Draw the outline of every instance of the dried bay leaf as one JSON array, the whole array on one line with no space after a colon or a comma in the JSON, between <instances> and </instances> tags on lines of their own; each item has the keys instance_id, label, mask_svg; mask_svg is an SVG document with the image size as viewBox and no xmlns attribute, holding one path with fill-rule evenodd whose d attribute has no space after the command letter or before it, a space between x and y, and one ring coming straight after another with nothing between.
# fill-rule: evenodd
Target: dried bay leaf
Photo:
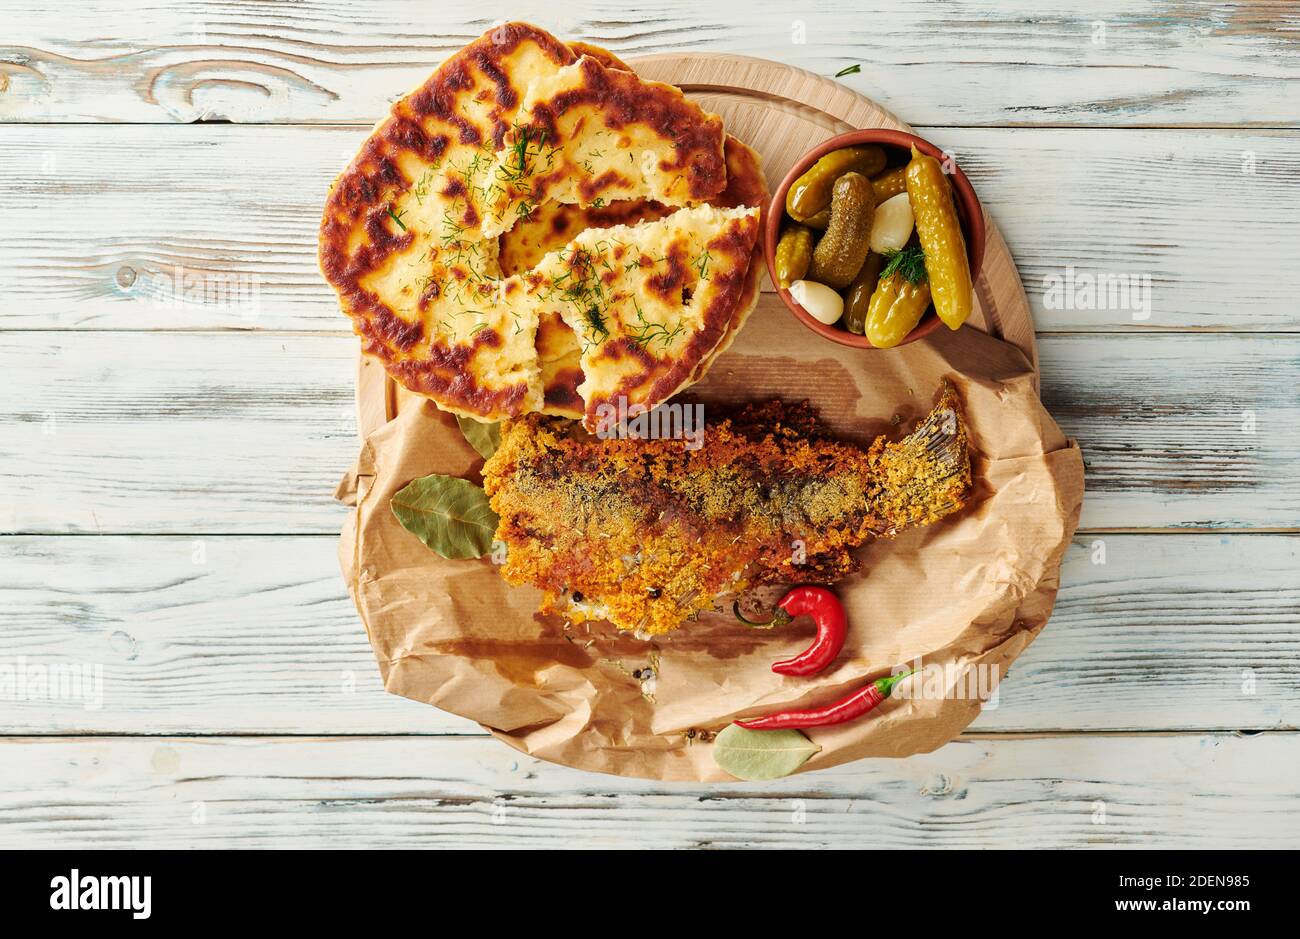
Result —
<instances>
[{"instance_id":1,"label":"dried bay leaf","mask_svg":"<svg viewBox=\"0 0 1300 939\"><path fill-rule=\"evenodd\" d=\"M468 417L457 415L456 419L462 434L474 449L485 459L489 458L500 445L501 435L499 423L484 423Z\"/></svg>"},{"instance_id":2,"label":"dried bay leaf","mask_svg":"<svg viewBox=\"0 0 1300 939\"><path fill-rule=\"evenodd\" d=\"M414 480L393 496L390 505L399 522L435 552L448 559L464 559L481 557L491 550L498 518L491 508L486 494L482 488L457 477L434 474Z\"/></svg>"},{"instance_id":3,"label":"dried bay leaf","mask_svg":"<svg viewBox=\"0 0 1300 939\"><path fill-rule=\"evenodd\" d=\"M726 772L741 779L753 781L769 780L787 776L822 749L799 731L791 729L781 730L752 730L732 724L719 733L714 742L714 760Z\"/></svg>"}]
</instances>

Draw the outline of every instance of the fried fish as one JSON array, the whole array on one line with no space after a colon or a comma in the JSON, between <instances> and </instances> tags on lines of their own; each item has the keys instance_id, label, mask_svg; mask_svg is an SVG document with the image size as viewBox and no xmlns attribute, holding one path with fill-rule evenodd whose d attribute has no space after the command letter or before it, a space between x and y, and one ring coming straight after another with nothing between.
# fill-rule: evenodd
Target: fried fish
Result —
<instances>
[{"instance_id":1,"label":"fried fish","mask_svg":"<svg viewBox=\"0 0 1300 939\"><path fill-rule=\"evenodd\" d=\"M946 384L933 410L912 433L894 443L881 436L865 451L822 433L810 405L775 401L749 406L704 428L700 447L676 439L605 439L587 434L572 422L534 414L505 426L501 445L483 469L485 488L500 519L496 535L508 548L501 574L511 583L533 585L544 591L543 612L560 612L573 620L606 619L623 629L651 635L669 632L726 597L766 583L831 583L858 569L852 550L872 538L890 537L907 528L931 524L961 509L970 494L971 472L965 425L956 391Z\"/></svg>"}]
</instances>

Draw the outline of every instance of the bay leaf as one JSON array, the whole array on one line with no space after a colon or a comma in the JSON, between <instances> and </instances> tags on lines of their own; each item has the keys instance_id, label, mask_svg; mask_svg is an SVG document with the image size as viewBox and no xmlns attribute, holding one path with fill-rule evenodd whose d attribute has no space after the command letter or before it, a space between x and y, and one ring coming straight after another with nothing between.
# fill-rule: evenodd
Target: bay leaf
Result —
<instances>
[{"instance_id":1,"label":"bay leaf","mask_svg":"<svg viewBox=\"0 0 1300 939\"><path fill-rule=\"evenodd\" d=\"M822 749L800 731L792 729L776 730L752 730L732 724L719 733L714 742L714 760L726 772L741 779L755 781L775 779L789 775Z\"/></svg>"},{"instance_id":2,"label":"bay leaf","mask_svg":"<svg viewBox=\"0 0 1300 939\"><path fill-rule=\"evenodd\" d=\"M446 559L464 559L481 557L491 550L498 521L482 488L460 478L435 474L414 480L391 497L390 507L402 526L420 538L423 543Z\"/></svg>"},{"instance_id":3,"label":"bay leaf","mask_svg":"<svg viewBox=\"0 0 1300 939\"><path fill-rule=\"evenodd\" d=\"M489 458L500 445L500 423L484 423L468 417L457 415L456 419L463 436L478 453L485 459Z\"/></svg>"}]
</instances>

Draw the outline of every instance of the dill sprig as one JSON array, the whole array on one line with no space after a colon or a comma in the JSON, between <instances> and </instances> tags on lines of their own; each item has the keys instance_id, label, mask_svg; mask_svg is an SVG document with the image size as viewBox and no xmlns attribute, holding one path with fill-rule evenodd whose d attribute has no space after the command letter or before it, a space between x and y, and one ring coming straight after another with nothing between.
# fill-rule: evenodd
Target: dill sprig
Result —
<instances>
[{"instance_id":1,"label":"dill sprig","mask_svg":"<svg viewBox=\"0 0 1300 939\"><path fill-rule=\"evenodd\" d=\"M609 330L605 323L604 318L599 308L593 304L583 311L583 317L589 329L589 342L593 344L599 344L609 337Z\"/></svg>"},{"instance_id":2,"label":"dill sprig","mask_svg":"<svg viewBox=\"0 0 1300 939\"><path fill-rule=\"evenodd\" d=\"M835 74L835 78L843 77L852 74L857 74L861 72L861 65L856 63L842 69Z\"/></svg>"},{"instance_id":3,"label":"dill sprig","mask_svg":"<svg viewBox=\"0 0 1300 939\"><path fill-rule=\"evenodd\" d=\"M896 273L915 285L927 281L927 276L924 253L922 247L913 245L896 251L888 251L884 252L886 263L880 274L881 279Z\"/></svg>"},{"instance_id":4,"label":"dill sprig","mask_svg":"<svg viewBox=\"0 0 1300 939\"><path fill-rule=\"evenodd\" d=\"M407 231L407 227L402 220L406 212L404 211L399 214L394 212L392 206L386 207L386 213L403 231Z\"/></svg>"},{"instance_id":5,"label":"dill sprig","mask_svg":"<svg viewBox=\"0 0 1300 939\"><path fill-rule=\"evenodd\" d=\"M691 264L697 271L701 280L709 280L708 267L712 258L707 246L702 253Z\"/></svg>"},{"instance_id":6,"label":"dill sprig","mask_svg":"<svg viewBox=\"0 0 1300 939\"><path fill-rule=\"evenodd\" d=\"M661 342L663 350L666 351L670 345L684 330L684 325L679 323L670 331L666 325L649 321L645 317L644 312L634 297L632 301L636 312L636 325L628 324L628 336L639 346L648 352L655 339Z\"/></svg>"}]
</instances>

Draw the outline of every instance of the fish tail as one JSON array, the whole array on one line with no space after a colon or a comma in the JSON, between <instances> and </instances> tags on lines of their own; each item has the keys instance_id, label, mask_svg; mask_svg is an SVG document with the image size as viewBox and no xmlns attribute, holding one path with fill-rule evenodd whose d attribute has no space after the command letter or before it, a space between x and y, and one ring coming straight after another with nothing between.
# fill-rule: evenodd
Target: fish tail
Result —
<instances>
[{"instance_id":1,"label":"fish tail","mask_svg":"<svg viewBox=\"0 0 1300 939\"><path fill-rule=\"evenodd\" d=\"M962 508L966 503L971 487L971 470L966 426L960 398L950 382L945 380L934 408L910 434L896 442L885 444L882 449L873 448L878 476L881 486L879 507L894 531L913 526L930 524Z\"/></svg>"}]
</instances>

